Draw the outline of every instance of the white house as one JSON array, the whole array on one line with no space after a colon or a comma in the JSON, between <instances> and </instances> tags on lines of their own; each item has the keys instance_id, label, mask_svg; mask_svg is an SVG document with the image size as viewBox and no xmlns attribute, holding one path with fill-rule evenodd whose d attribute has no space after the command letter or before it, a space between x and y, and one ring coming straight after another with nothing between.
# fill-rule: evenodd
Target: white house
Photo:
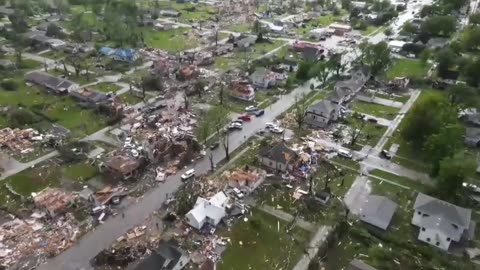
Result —
<instances>
[{"instance_id":1,"label":"white house","mask_svg":"<svg viewBox=\"0 0 480 270\"><path fill-rule=\"evenodd\" d=\"M419 240L441 249L447 251L452 241L459 242L462 240L469 240L474 237L475 223L471 219L471 209L466 209L444 201L435 198L422 193L418 193L414 206L415 211L411 223L420 228L418 238Z\"/></svg>"},{"instance_id":2,"label":"white house","mask_svg":"<svg viewBox=\"0 0 480 270\"><path fill-rule=\"evenodd\" d=\"M198 197L193 209L189 211L186 215L187 223L193 227L199 230L203 227L205 223L215 226L219 223L226 214L225 208L228 202L228 198L225 193L221 191L208 200Z\"/></svg>"},{"instance_id":3,"label":"white house","mask_svg":"<svg viewBox=\"0 0 480 270\"><path fill-rule=\"evenodd\" d=\"M250 82L258 89L267 89L267 88L280 85L286 82L287 77L288 76L284 74L271 71L265 68L257 68L249 77Z\"/></svg>"},{"instance_id":4,"label":"white house","mask_svg":"<svg viewBox=\"0 0 480 270\"><path fill-rule=\"evenodd\" d=\"M395 40L393 40L388 43L388 46L392 52L399 52L403 47L406 43L405 41Z\"/></svg>"}]
</instances>

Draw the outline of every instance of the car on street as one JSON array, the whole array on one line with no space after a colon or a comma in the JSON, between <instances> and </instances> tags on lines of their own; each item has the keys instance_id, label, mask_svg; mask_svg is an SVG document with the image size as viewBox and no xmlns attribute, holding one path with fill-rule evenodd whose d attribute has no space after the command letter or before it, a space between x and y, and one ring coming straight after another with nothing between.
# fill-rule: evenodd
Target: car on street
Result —
<instances>
[{"instance_id":1,"label":"car on street","mask_svg":"<svg viewBox=\"0 0 480 270\"><path fill-rule=\"evenodd\" d=\"M247 106L245 109L245 111L250 112L252 112L257 111L257 107L252 105L251 106Z\"/></svg>"},{"instance_id":2,"label":"car on street","mask_svg":"<svg viewBox=\"0 0 480 270\"><path fill-rule=\"evenodd\" d=\"M194 169L190 169L185 172L185 173L181 175L181 178L184 182L185 181L195 176L195 171Z\"/></svg>"},{"instance_id":3,"label":"car on street","mask_svg":"<svg viewBox=\"0 0 480 270\"><path fill-rule=\"evenodd\" d=\"M386 159L390 160L392 157L390 153L386 150L382 150L380 153L380 156Z\"/></svg>"},{"instance_id":4,"label":"car on street","mask_svg":"<svg viewBox=\"0 0 480 270\"><path fill-rule=\"evenodd\" d=\"M282 134L284 131L284 129L278 126L276 126L272 128L271 131L273 133L278 134Z\"/></svg>"},{"instance_id":5,"label":"car on street","mask_svg":"<svg viewBox=\"0 0 480 270\"><path fill-rule=\"evenodd\" d=\"M213 142L215 143L210 144L209 148L211 149L209 150L216 150L214 149L218 148L219 144L218 142Z\"/></svg>"},{"instance_id":6,"label":"car on street","mask_svg":"<svg viewBox=\"0 0 480 270\"><path fill-rule=\"evenodd\" d=\"M259 117L265 114L265 111L263 110L259 110L255 112L255 116L258 117Z\"/></svg>"},{"instance_id":7,"label":"car on street","mask_svg":"<svg viewBox=\"0 0 480 270\"><path fill-rule=\"evenodd\" d=\"M350 159L354 158L353 157L353 156L350 151L342 149L339 149L337 152L339 156Z\"/></svg>"},{"instance_id":8,"label":"car on street","mask_svg":"<svg viewBox=\"0 0 480 270\"><path fill-rule=\"evenodd\" d=\"M274 128L275 127L277 126L273 123L269 123L271 122L265 124L266 129L270 129L269 130Z\"/></svg>"},{"instance_id":9,"label":"car on street","mask_svg":"<svg viewBox=\"0 0 480 270\"><path fill-rule=\"evenodd\" d=\"M244 115L240 116L237 118L243 121L250 121L251 120L251 116L249 115Z\"/></svg>"},{"instance_id":10,"label":"car on street","mask_svg":"<svg viewBox=\"0 0 480 270\"><path fill-rule=\"evenodd\" d=\"M242 129L243 125L242 123L238 122L232 122L228 127L229 130Z\"/></svg>"},{"instance_id":11,"label":"car on street","mask_svg":"<svg viewBox=\"0 0 480 270\"><path fill-rule=\"evenodd\" d=\"M236 119L232 121L232 123L236 123L235 122L243 124L243 120L241 119Z\"/></svg>"}]
</instances>

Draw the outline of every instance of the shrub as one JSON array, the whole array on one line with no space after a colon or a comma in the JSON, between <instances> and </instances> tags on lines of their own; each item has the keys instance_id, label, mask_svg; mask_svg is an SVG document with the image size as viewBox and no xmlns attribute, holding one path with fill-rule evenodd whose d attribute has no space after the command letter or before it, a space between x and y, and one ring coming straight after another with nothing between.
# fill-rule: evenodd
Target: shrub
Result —
<instances>
[{"instance_id":1,"label":"shrub","mask_svg":"<svg viewBox=\"0 0 480 270\"><path fill-rule=\"evenodd\" d=\"M1 88L7 91L15 91L17 90L19 85L18 84L16 81L12 80L5 80L1 82L0 85Z\"/></svg>"}]
</instances>

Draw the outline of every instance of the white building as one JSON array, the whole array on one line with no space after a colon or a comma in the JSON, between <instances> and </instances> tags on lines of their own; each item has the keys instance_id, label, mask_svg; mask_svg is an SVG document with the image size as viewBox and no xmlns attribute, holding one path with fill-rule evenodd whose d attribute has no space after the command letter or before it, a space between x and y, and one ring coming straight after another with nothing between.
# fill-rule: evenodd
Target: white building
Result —
<instances>
[{"instance_id":1,"label":"white building","mask_svg":"<svg viewBox=\"0 0 480 270\"><path fill-rule=\"evenodd\" d=\"M203 227L205 223L215 226L219 223L226 214L225 208L228 202L228 198L225 193L221 191L208 200L198 197L193 209L189 211L186 215L187 223L193 227L199 230Z\"/></svg>"},{"instance_id":2,"label":"white building","mask_svg":"<svg viewBox=\"0 0 480 270\"><path fill-rule=\"evenodd\" d=\"M418 193L414 206L415 213L414 214L411 223L420 228L418 238L419 240L441 249L447 251L452 241L459 242L462 240L469 240L474 238L475 223L471 219L471 209L466 209L421 193Z\"/></svg>"},{"instance_id":3,"label":"white building","mask_svg":"<svg viewBox=\"0 0 480 270\"><path fill-rule=\"evenodd\" d=\"M406 44L406 42L398 40L393 40L388 43L388 46L392 52L400 52L405 44Z\"/></svg>"}]
</instances>

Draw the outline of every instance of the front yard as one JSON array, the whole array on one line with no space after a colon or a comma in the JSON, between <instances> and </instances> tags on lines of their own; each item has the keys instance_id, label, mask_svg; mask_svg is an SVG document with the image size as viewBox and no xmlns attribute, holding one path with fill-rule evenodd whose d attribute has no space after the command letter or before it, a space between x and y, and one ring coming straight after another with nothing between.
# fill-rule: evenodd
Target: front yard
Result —
<instances>
[{"instance_id":1,"label":"front yard","mask_svg":"<svg viewBox=\"0 0 480 270\"><path fill-rule=\"evenodd\" d=\"M231 241L227 244L227 248L217 268L223 270L267 269L292 269L302 255L309 240L309 232L298 228L290 229L287 223L263 212L253 208L252 215L244 219L239 219L235 225L228 231L220 232L222 236L229 237Z\"/></svg>"},{"instance_id":2,"label":"front yard","mask_svg":"<svg viewBox=\"0 0 480 270\"><path fill-rule=\"evenodd\" d=\"M394 107L386 106L374 103L370 103L356 100L352 104L351 110L356 111L356 112L365 114L389 120L393 120L397 115L399 111L399 109Z\"/></svg>"},{"instance_id":3,"label":"front yard","mask_svg":"<svg viewBox=\"0 0 480 270\"><path fill-rule=\"evenodd\" d=\"M162 49L172 53L175 53L197 47L199 43L199 39L195 36L192 36L192 34L188 28L183 28L173 29L165 31L157 31L153 29L147 28L143 29L145 44L150 47Z\"/></svg>"},{"instance_id":4,"label":"front yard","mask_svg":"<svg viewBox=\"0 0 480 270\"><path fill-rule=\"evenodd\" d=\"M406 77L418 79L424 78L426 75L429 67L418 60L406 59L395 59L387 71L386 74L387 79L391 80L397 77Z\"/></svg>"}]
</instances>

